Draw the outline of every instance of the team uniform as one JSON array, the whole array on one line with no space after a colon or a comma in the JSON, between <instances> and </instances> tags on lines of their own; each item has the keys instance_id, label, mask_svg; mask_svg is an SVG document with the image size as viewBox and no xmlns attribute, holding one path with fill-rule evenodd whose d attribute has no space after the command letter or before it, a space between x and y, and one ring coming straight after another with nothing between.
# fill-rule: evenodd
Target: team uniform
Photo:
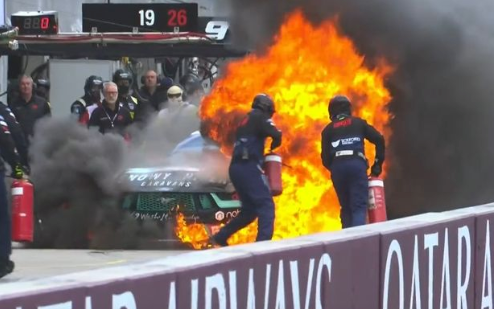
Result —
<instances>
[{"instance_id":1,"label":"team uniform","mask_svg":"<svg viewBox=\"0 0 494 309\"><path fill-rule=\"evenodd\" d=\"M362 225L366 224L366 219L368 196L368 180L367 171L368 165L364 148L364 139L368 140L376 146L376 158L371 170L371 175L380 176L385 156L385 139L376 129L361 118L351 116L350 102L345 96L336 96L330 101L329 110L332 122L325 127L321 134L321 142L322 148L321 157L323 165L331 172L331 178L341 206L341 220L343 228Z\"/></svg>"}]
</instances>

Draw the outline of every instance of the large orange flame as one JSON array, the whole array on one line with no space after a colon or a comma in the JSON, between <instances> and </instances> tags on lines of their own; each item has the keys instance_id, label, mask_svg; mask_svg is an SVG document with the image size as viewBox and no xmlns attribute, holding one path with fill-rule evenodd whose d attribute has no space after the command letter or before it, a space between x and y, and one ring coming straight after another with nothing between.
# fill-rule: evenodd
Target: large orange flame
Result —
<instances>
[{"instance_id":1,"label":"large orange flame","mask_svg":"<svg viewBox=\"0 0 494 309\"><path fill-rule=\"evenodd\" d=\"M320 133L328 121L327 103L334 94L344 94L350 97L355 115L362 117L384 134L387 141L391 133L387 126L390 116L385 107L392 97L384 85L384 80L393 69L383 61L371 70L364 65L364 57L358 54L351 40L339 33L334 19L315 27L309 23L300 11L290 14L282 26L273 44L263 56L251 55L228 64L224 76L216 81L211 93L202 101L200 115L210 136L221 144L226 152L231 151L233 133L241 117L249 111L253 97L261 91L271 95L276 103L275 123L283 132L283 145L277 152L281 154L285 163L290 166L283 169L284 193L276 199L276 217L274 239L281 239L318 232L335 230L341 228L339 217L339 204L331 184L330 175L322 165L320 158ZM253 223L230 239L229 244L249 242L255 239L257 224ZM192 232L186 224L177 227L182 236ZM373 161L374 147L366 143L366 154Z\"/></svg>"}]
</instances>

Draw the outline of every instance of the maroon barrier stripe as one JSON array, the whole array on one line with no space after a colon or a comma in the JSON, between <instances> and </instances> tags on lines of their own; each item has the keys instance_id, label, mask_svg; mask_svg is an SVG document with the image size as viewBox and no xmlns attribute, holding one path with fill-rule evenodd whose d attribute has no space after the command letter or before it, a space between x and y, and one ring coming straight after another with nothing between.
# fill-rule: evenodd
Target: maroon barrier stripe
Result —
<instances>
[{"instance_id":1,"label":"maroon barrier stripe","mask_svg":"<svg viewBox=\"0 0 494 309\"><path fill-rule=\"evenodd\" d=\"M0 309L92 309L106 308L117 309L242 309L246 308L269 309L274 308L301 309L310 308L399 309L418 308L417 302L422 309L437 308L492 308L492 259L494 207L490 205L439 214L428 214L336 232L311 235L283 241L265 242L186 254L150 262L83 273L43 280L25 286L8 284L0 285ZM20 287L16 294L7 293L8 287ZM90 277L96 273L100 274L99 278Z\"/></svg>"}]
</instances>

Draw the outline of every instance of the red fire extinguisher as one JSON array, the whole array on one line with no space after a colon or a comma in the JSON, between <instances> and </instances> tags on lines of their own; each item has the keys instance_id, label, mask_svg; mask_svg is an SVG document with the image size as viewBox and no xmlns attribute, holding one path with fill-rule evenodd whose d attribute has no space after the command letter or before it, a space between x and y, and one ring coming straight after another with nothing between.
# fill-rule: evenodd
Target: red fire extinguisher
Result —
<instances>
[{"instance_id":1,"label":"red fire extinguisher","mask_svg":"<svg viewBox=\"0 0 494 309\"><path fill-rule=\"evenodd\" d=\"M275 153L268 153L265 157L263 169L268 180L268 183L271 190L272 196L276 196L281 195L283 190L282 181L282 160L281 156Z\"/></svg>"},{"instance_id":2,"label":"red fire extinguisher","mask_svg":"<svg viewBox=\"0 0 494 309\"><path fill-rule=\"evenodd\" d=\"M387 220L387 215L386 208L384 187L384 183L382 179L377 177L369 177L368 188L369 186L369 192L368 219L369 223L373 223L382 222Z\"/></svg>"},{"instance_id":3,"label":"red fire extinguisher","mask_svg":"<svg viewBox=\"0 0 494 309\"><path fill-rule=\"evenodd\" d=\"M18 242L32 242L34 235L34 223L33 200L33 186L28 180L14 180L11 187L12 203L12 240Z\"/></svg>"}]
</instances>

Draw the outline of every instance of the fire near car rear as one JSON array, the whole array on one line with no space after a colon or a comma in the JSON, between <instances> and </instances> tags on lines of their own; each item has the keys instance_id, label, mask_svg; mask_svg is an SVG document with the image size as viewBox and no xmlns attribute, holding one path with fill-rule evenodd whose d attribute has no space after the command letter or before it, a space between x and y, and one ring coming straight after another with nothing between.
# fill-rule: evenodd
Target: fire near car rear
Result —
<instances>
[{"instance_id":1,"label":"fire near car rear","mask_svg":"<svg viewBox=\"0 0 494 309\"><path fill-rule=\"evenodd\" d=\"M229 221L238 214L240 206L238 199L227 174L229 160L214 143L203 138L197 131L177 146L173 151L163 166L147 168L132 168L127 170L125 175L129 190L123 198L122 208L130 212L138 220L148 220L167 221L167 219L174 219L178 211L184 215L187 222L194 223L217 224Z\"/></svg>"}]
</instances>

